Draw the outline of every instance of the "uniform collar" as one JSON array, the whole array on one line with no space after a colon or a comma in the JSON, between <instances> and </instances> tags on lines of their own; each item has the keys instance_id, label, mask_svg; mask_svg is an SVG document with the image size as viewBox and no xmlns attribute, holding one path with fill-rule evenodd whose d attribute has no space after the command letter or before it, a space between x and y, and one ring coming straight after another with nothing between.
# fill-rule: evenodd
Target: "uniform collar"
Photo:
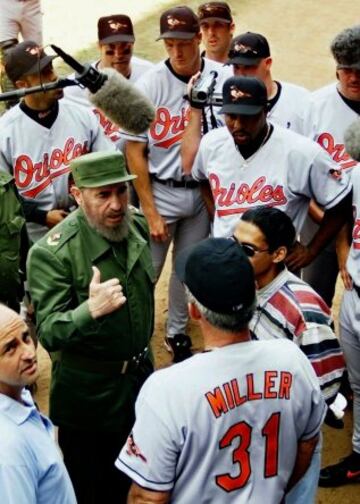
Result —
<instances>
[{"instance_id":1,"label":"uniform collar","mask_svg":"<svg viewBox=\"0 0 360 504\"><path fill-rule=\"evenodd\" d=\"M33 413L37 411L33 400L29 390L23 389L21 397L23 404L15 400L4 394L0 394L0 413L6 415L12 421L19 425L25 422Z\"/></svg>"}]
</instances>

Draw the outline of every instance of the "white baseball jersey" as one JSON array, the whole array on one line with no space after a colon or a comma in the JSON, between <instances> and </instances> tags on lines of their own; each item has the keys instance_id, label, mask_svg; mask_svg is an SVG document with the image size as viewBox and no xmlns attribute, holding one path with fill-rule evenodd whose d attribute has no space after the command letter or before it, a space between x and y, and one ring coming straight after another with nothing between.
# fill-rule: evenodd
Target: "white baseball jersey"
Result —
<instances>
[{"instance_id":1,"label":"white baseball jersey","mask_svg":"<svg viewBox=\"0 0 360 504\"><path fill-rule=\"evenodd\" d=\"M274 206L286 212L292 220L298 233L301 229L312 197L329 210L351 191L351 183L346 174L339 174L336 165L324 150L314 142L298 134L275 125L274 129L269 139L250 158L244 159L235 144L233 138L226 127L212 131L203 137L193 166L192 175L196 180L209 179L215 205L215 214L213 231L214 237L227 237L231 235L242 214L252 206Z\"/></svg>"},{"instance_id":2,"label":"white baseball jersey","mask_svg":"<svg viewBox=\"0 0 360 504\"><path fill-rule=\"evenodd\" d=\"M278 81L281 85L281 91L278 100L269 112L267 117L270 122L291 130L293 131L300 132L300 126L301 124L300 115L303 109L307 104L310 94L310 92L305 88L288 82Z\"/></svg>"},{"instance_id":3,"label":"white baseball jersey","mask_svg":"<svg viewBox=\"0 0 360 504\"><path fill-rule=\"evenodd\" d=\"M349 171L360 163L351 158L346 152L344 144L344 134L346 129L360 116L347 105L338 93L336 83L332 83L312 93L308 105L303 111L302 124L302 133L315 141L323 148L327 151L337 165L339 169ZM307 242L311 240L319 226L309 217L305 221L302 234L303 239ZM327 249L334 249L334 243L327 245Z\"/></svg>"},{"instance_id":4,"label":"white baseball jersey","mask_svg":"<svg viewBox=\"0 0 360 504\"><path fill-rule=\"evenodd\" d=\"M114 146L104 135L94 115L84 108L69 102L59 101L59 109L57 118L50 128L44 127L32 119L20 109L19 105L15 106L0 118L0 169L5 170L14 175L16 185L22 198L37 202L39 210L48 211L54 209L67 209L71 206L68 183L69 165L71 160L88 152L107 150L113 150ZM35 223L28 223L28 230L31 238L34 242L48 231L48 227Z\"/></svg>"},{"instance_id":5,"label":"white baseball jersey","mask_svg":"<svg viewBox=\"0 0 360 504\"><path fill-rule=\"evenodd\" d=\"M354 283L360 288L360 164L352 171L351 176L353 184L353 210L354 222L352 234L352 242L347 262L347 269Z\"/></svg>"},{"instance_id":6,"label":"white baseball jersey","mask_svg":"<svg viewBox=\"0 0 360 504\"><path fill-rule=\"evenodd\" d=\"M183 176L180 152L180 145L184 130L189 121L190 113L190 105L184 97L187 91L187 84L176 76L164 62L160 62L142 78L136 82L136 87L150 99L156 108L156 117L147 133L140 135L125 135L128 140L147 142L149 146L148 162L150 174L156 174L157 178L181 180ZM218 72L217 83L214 93L221 93L224 81L231 76L231 70L217 62L204 58L204 67L202 71L204 77L214 70ZM219 107L213 107L219 124L223 124L221 115L217 114Z\"/></svg>"},{"instance_id":7,"label":"white baseball jersey","mask_svg":"<svg viewBox=\"0 0 360 504\"><path fill-rule=\"evenodd\" d=\"M88 95L88 89L78 86L64 88L64 99L74 101L79 104L90 108L97 117L107 137L113 142L114 142L118 150L123 150L125 141L121 133L121 130L118 125L112 122L101 110L94 107L89 100ZM143 59L133 56L131 59L131 75L130 73L129 81L133 83L145 74L150 69L155 66L154 64ZM99 61L97 61L92 63L92 67L98 69ZM76 74L71 74L69 78L74 79Z\"/></svg>"},{"instance_id":8,"label":"white baseball jersey","mask_svg":"<svg viewBox=\"0 0 360 504\"><path fill-rule=\"evenodd\" d=\"M171 491L171 503L243 504L264 502L264 495L268 504L279 504L294 466L298 441L310 439L319 433L326 409L315 374L309 362L294 343L286 341L251 341L231 345L196 355L180 364L155 372L143 386L136 403L136 423L115 465L142 487L155 491Z\"/></svg>"}]
</instances>

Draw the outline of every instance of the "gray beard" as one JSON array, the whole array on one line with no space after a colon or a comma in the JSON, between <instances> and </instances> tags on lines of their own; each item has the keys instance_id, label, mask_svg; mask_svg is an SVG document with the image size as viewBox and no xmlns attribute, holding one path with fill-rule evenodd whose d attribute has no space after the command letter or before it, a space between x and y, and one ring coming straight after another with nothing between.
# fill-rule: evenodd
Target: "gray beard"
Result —
<instances>
[{"instance_id":1,"label":"gray beard","mask_svg":"<svg viewBox=\"0 0 360 504\"><path fill-rule=\"evenodd\" d=\"M114 242L120 242L127 238L129 233L129 225L132 220L132 216L128 210L127 210L125 215L121 223L117 226L113 228L107 227L96 222L87 215L86 216L88 222L91 228L95 230L103 237L109 241Z\"/></svg>"}]
</instances>

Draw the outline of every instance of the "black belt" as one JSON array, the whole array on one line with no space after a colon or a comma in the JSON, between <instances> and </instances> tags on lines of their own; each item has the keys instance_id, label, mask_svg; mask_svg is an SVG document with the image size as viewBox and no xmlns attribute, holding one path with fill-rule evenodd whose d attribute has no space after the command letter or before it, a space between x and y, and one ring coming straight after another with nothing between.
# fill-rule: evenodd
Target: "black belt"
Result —
<instances>
[{"instance_id":1,"label":"black belt","mask_svg":"<svg viewBox=\"0 0 360 504\"><path fill-rule=\"evenodd\" d=\"M119 361L105 361L97 360L80 355L66 352L67 351L61 352L61 356L60 360L65 366L92 373L100 373L106 375L121 375L130 373L137 370L139 368L149 355L149 348L145 347L143 351L129 360Z\"/></svg>"},{"instance_id":2,"label":"black belt","mask_svg":"<svg viewBox=\"0 0 360 504\"><path fill-rule=\"evenodd\" d=\"M179 181L174 179L161 179L157 177L154 175L151 176L152 180L154 180L159 183L163 185L176 188L183 188L194 189L199 187L199 182L196 181L192 179L189 180L185 179L185 178Z\"/></svg>"},{"instance_id":3,"label":"black belt","mask_svg":"<svg viewBox=\"0 0 360 504\"><path fill-rule=\"evenodd\" d=\"M360 299L360 287L356 285L353 283L353 287L357 294Z\"/></svg>"}]
</instances>

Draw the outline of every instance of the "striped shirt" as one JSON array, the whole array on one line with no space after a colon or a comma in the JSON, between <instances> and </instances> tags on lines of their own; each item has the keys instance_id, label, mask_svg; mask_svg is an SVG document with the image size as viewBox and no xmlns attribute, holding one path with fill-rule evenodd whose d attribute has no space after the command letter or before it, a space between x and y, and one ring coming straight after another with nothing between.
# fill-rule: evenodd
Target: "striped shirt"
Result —
<instances>
[{"instance_id":1,"label":"striped shirt","mask_svg":"<svg viewBox=\"0 0 360 504\"><path fill-rule=\"evenodd\" d=\"M272 282L257 291L257 307L250 324L250 328L255 338L260 340L285 338L294 341L309 359L318 377L321 389L327 402L331 403L338 391L345 365L341 348L338 340L334 333L330 309L320 296L306 283L285 269Z\"/></svg>"}]
</instances>

